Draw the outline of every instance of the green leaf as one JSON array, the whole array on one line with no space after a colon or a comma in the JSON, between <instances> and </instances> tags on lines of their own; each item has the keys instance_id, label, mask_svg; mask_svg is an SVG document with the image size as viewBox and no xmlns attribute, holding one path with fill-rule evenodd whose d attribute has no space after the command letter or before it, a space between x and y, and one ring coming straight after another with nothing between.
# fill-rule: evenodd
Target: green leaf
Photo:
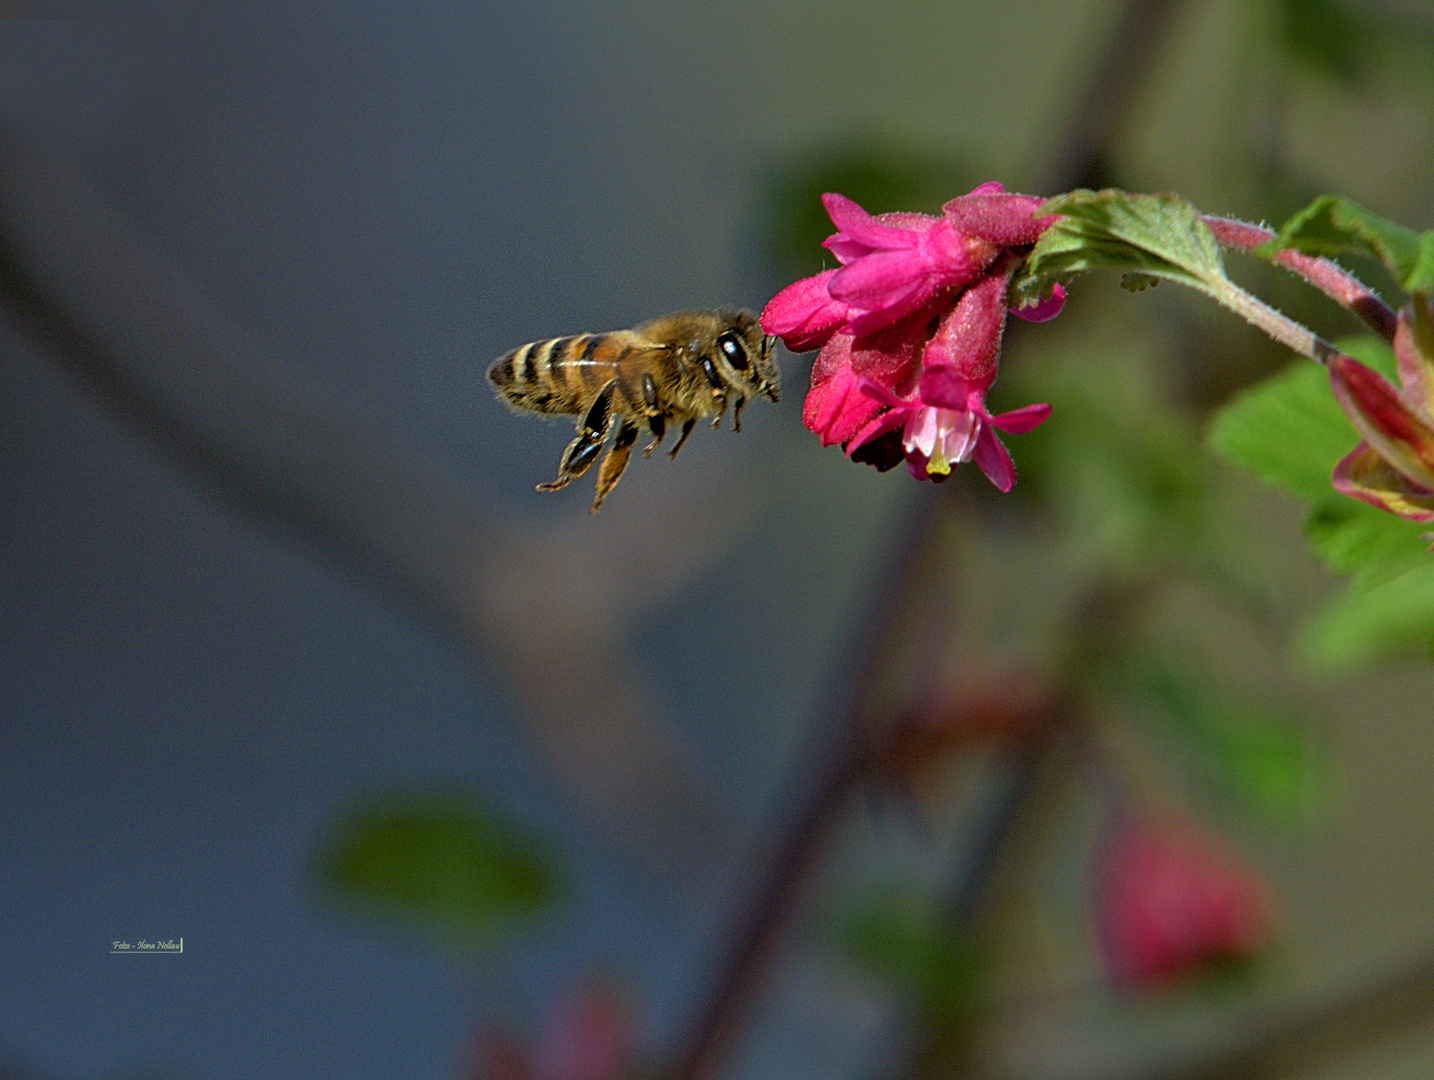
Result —
<instances>
[{"instance_id":1,"label":"green leaf","mask_svg":"<svg viewBox=\"0 0 1434 1080\"><path fill-rule=\"evenodd\" d=\"M1200 453L1196 426L1170 408L1159 385L1143 371L1138 357L1114 355L1108 347L1099 346L1089 355L1071 354L1056 372L1014 370L1000 392L1013 404L1032 399L1050 402L1060 423L1047 423L1023 437L1017 454L1026 491L1048 498L1065 513L1078 540L1068 554L1126 572L1133 563L1189 557L1191 545L1199 544L1208 509L1210 462Z\"/></svg>"},{"instance_id":2,"label":"green leaf","mask_svg":"<svg viewBox=\"0 0 1434 1080\"><path fill-rule=\"evenodd\" d=\"M1383 263L1408 293L1434 291L1434 230L1419 233L1371 213L1345 197L1324 194L1289 219L1281 229L1277 238L1262 246L1261 251L1267 255L1280 248L1292 248L1314 255L1332 257L1351 252L1373 258Z\"/></svg>"},{"instance_id":3,"label":"green leaf","mask_svg":"<svg viewBox=\"0 0 1434 1080\"><path fill-rule=\"evenodd\" d=\"M1303 628L1301 647L1307 658L1317 665L1329 667L1414 656L1434 659L1434 559L1427 559L1424 565L1369 587L1356 587L1332 602Z\"/></svg>"},{"instance_id":4,"label":"green leaf","mask_svg":"<svg viewBox=\"0 0 1434 1080\"><path fill-rule=\"evenodd\" d=\"M1313 548L1335 570L1355 576L1348 591L1328 604L1306 627L1303 643L1305 657L1319 666L1334 666L1399 655L1427 653L1434 642L1434 563L1422 538L1428 527L1336 493L1329 483L1334 464L1355 446L1359 438L1329 391L1327 373L1315 364L1299 362L1233 399L1215 418L1208 437L1211 448L1226 460L1250 470L1266 482L1290 491L1311 505L1306 531ZM1374 337L1341 341L1338 347L1385 374L1391 373L1395 362L1387 344Z\"/></svg>"},{"instance_id":5,"label":"green leaf","mask_svg":"<svg viewBox=\"0 0 1434 1080\"><path fill-rule=\"evenodd\" d=\"M1132 276L1138 282L1142 276L1169 279L1219 297L1232 287L1225 275L1219 247L1195 207L1174 194L1132 194L1112 189L1097 192L1081 189L1048 200L1039 213L1063 215L1061 219L1044 232L1011 284L1014 305L1032 303L1049 294L1052 286L1089 270L1108 269Z\"/></svg>"},{"instance_id":6,"label":"green leaf","mask_svg":"<svg viewBox=\"0 0 1434 1080\"><path fill-rule=\"evenodd\" d=\"M379 798L347 815L320 857L321 878L339 898L373 909L410 918L452 936L467 937L490 930L501 921L542 910L552 902L556 890L552 874L536 845L488 810L456 794L417 790Z\"/></svg>"},{"instance_id":7,"label":"green leaf","mask_svg":"<svg viewBox=\"0 0 1434 1080\"><path fill-rule=\"evenodd\" d=\"M1421 537L1429 526L1406 520L1369 504L1333 493L1332 497L1315 504L1306 525L1307 535L1313 549L1337 572L1356 575L1362 585L1385 580L1429 560Z\"/></svg>"},{"instance_id":8,"label":"green leaf","mask_svg":"<svg viewBox=\"0 0 1434 1080\"><path fill-rule=\"evenodd\" d=\"M1313 362L1301 360L1233 398L1216 413L1209 430L1208 445L1218 456L1251 472L1266 483L1289 491L1310 502L1320 502L1332 494L1331 475L1334 465L1358 443L1358 435L1334 399L1326 370Z\"/></svg>"}]
</instances>

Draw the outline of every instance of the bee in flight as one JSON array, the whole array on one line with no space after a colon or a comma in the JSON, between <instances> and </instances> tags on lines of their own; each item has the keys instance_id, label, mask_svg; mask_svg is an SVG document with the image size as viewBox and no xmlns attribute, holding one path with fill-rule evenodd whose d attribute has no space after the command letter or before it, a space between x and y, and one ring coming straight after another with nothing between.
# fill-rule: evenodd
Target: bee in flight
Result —
<instances>
[{"instance_id":1,"label":"bee in flight","mask_svg":"<svg viewBox=\"0 0 1434 1080\"><path fill-rule=\"evenodd\" d=\"M698 420L711 416L716 429L731 403L734 430L740 430L740 412L749 397L764 396L779 401L779 375L772 353L775 338L763 334L757 318L749 311L726 308L714 311L685 311L660 316L627 330L565 337L526 343L494 361L487 374L505 402L518 411L577 415L577 433L562 455L556 479L536 486L539 491L557 490L586 473L610 436L612 441L600 465L592 512L596 512L623 472L642 427L652 435L642 452L647 457L662 441L670 424L680 425L677 440L668 455L674 458Z\"/></svg>"}]
</instances>

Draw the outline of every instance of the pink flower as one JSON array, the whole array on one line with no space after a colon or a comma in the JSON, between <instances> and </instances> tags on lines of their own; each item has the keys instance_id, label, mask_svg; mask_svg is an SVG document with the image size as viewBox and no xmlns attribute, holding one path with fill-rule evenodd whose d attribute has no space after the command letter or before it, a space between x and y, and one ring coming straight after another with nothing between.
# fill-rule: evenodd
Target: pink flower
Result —
<instances>
[{"instance_id":1,"label":"pink flower","mask_svg":"<svg viewBox=\"0 0 1434 1080\"><path fill-rule=\"evenodd\" d=\"M1008 193L999 182L992 181L980 185L969 194L949 201L942 208L946 217L967 233L1005 248L1034 244L1044 230L1056 221L1056 215L1035 216L1035 212L1045 200L1038 197Z\"/></svg>"},{"instance_id":2,"label":"pink flower","mask_svg":"<svg viewBox=\"0 0 1434 1080\"><path fill-rule=\"evenodd\" d=\"M890 431L902 428L902 442L909 471L919 479L948 475L955 464L972 459L1002 492L1010 491L1015 481L1015 465L994 430L1022 433L1032 430L1050 415L1050 405L1033 405L993 417L986 408L984 397L996 378L1005 313L1006 273L990 273L967 289L924 347L920 376L913 396L899 397L873 378L862 381L862 390L886 408L868 423L848 443L849 454Z\"/></svg>"},{"instance_id":3,"label":"pink flower","mask_svg":"<svg viewBox=\"0 0 1434 1080\"><path fill-rule=\"evenodd\" d=\"M1249 958L1269 942L1273 931L1272 903L1264 887L1236 858L1207 836L1186 825L1159 826L1145 822L1120 821L1101 859L1097 874L1097 928L1107 967L1116 983L1139 985L1165 984L1221 960Z\"/></svg>"},{"instance_id":4,"label":"pink flower","mask_svg":"<svg viewBox=\"0 0 1434 1080\"><path fill-rule=\"evenodd\" d=\"M540 1080L617 1080L629 1071L633 1054L632 1021L626 1001L612 986L589 983L559 1002L558 1009L545 1026L540 1045L534 1050L534 1076Z\"/></svg>"},{"instance_id":5,"label":"pink flower","mask_svg":"<svg viewBox=\"0 0 1434 1080\"><path fill-rule=\"evenodd\" d=\"M943 294L958 292L976 280L1007 248L1031 245L1055 218L1033 216L1042 199L1008 193L994 181L944 205L942 218L913 213L869 214L849 198L829 192L822 200L838 231L824 242L842 266L794 283L777 294L763 310L763 329L782 338L793 352L819 347L839 328L854 334L870 333L895 323ZM1057 315L1065 296L1060 288L1050 300L1015 312L1033 321L1044 321Z\"/></svg>"},{"instance_id":6,"label":"pink flower","mask_svg":"<svg viewBox=\"0 0 1434 1080\"><path fill-rule=\"evenodd\" d=\"M1332 479L1335 489L1415 522L1434 521L1434 298L1420 297L1399 312L1393 343L1402 386L1398 389L1382 376L1347 355L1336 356L1330 363L1331 384L1335 397L1364 439L1337 465Z\"/></svg>"},{"instance_id":7,"label":"pink flower","mask_svg":"<svg viewBox=\"0 0 1434 1080\"><path fill-rule=\"evenodd\" d=\"M878 384L867 380L861 388L888 409L848 444L851 453L884 434L900 427L908 468L917 480L948 475L956 464L972 459L1002 492L1009 492L1015 483L1014 462L993 429L1016 433L1032 431L1052 413L1049 404L1038 404L992 416L984 405L985 390L961 377L953 365L926 366L913 399L897 399Z\"/></svg>"},{"instance_id":8,"label":"pink flower","mask_svg":"<svg viewBox=\"0 0 1434 1080\"><path fill-rule=\"evenodd\" d=\"M863 384L871 382L897 393L908 393L922 372L922 354L930 335L926 313L917 313L877 333L857 337L843 330L830 336L813 365L810 390L803 411L807 427L818 435L823 445L847 445L887 407L863 391Z\"/></svg>"},{"instance_id":9,"label":"pink flower","mask_svg":"<svg viewBox=\"0 0 1434 1080\"><path fill-rule=\"evenodd\" d=\"M950 219L903 213L872 216L844 196L828 193L822 200L838 231L824 243L843 265L826 281L829 296L851 308L846 327L857 336L882 329L930 303L938 295L967 287L1002 252L999 246L962 232Z\"/></svg>"},{"instance_id":10,"label":"pink flower","mask_svg":"<svg viewBox=\"0 0 1434 1080\"><path fill-rule=\"evenodd\" d=\"M944 479L958 462L973 459L1004 492L1014 484L1014 465L993 429L1028 432L1049 415L1049 406L1033 406L992 417L983 400L995 380L1008 305L1009 281L1022 253L1055 218L1034 216L1041 199L1008 193L994 181L946 204L941 217L904 213L872 216L844 196L828 194L822 200L838 231L825 242L842 266L794 283L773 297L762 314L763 327L798 352L820 347L804 412L805 423L826 445L841 444L854 460L865 460L884 470L904 458L915 477ZM1033 322L1055 317L1065 300L1059 288L1048 300L1013 312Z\"/></svg>"}]
</instances>

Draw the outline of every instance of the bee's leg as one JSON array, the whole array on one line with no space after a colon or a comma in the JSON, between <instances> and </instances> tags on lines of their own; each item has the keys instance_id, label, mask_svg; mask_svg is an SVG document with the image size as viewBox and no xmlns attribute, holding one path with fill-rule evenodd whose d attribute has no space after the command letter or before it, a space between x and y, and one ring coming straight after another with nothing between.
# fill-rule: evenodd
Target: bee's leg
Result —
<instances>
[{"instance_id":1,"label":"bee's leg","mask_svg":"<svg viewBox=\"0 0 1434 1080\"><path fill-rule=\"evenodd\" d=\"M650 456L651 452L660 444L665 435L666 425L666 416L659 412L648 415L647 420L649 428L653 436L652 440L644 447L642 452L644 456Z\"/></svg>"},{"instance_id":2,"label":"bee's leg","mask_svg":"<svg viewBox=\"0 0 1434 1080\"><path fill-rule=\"evenodd\" d=\"M719 427L727 406L726 385L710 358L703 358L701 367L713 392L713 401L718 407L718 411L711 424L714 429Z\"/></svg>"},{"instance_id":3,"label":"bee's leg","mask_svg":"<svg viewBox=\"0 0 1434 1080\"><path fill-rule=\"evenodd\" d=\"M642 391L647 421L653 438L643 449L643 455L648 457L661 442L665 434L666 418L659 401L658 389L654 379L650 373L644 373L642 380Z\"/></svg>"},{"instance_id":4,"label":"bee's leg","mask_svg":"<svg viewBox=\"0 0 1434 1080\"><path fill-rule=\"evenodd\" d=\"M733 428L734 432L740 432L740 414L747 400L745 396L738 398L735 404L733 414Z\"/></svg>"},{"instance_id":5,"label":"bee's leg","mask_svg":"<svg viewBox=\"0 0 1434 1080\"><path fill-rule=\"evenodd\" d=\"M678 440L668 454L669 458L675 458L678 452L695 426L696 418L689 418L683 423Z\"/></svg>"},{"instance_id":6,"label":"bee's leg","mask_svg":"<svg viewBox=\"0 0 1434 1080\"><path fill-rule=\"evenodd\" d=\"M595 498L590 513L596 513L606 496L616 485L628 463L631 449L639 433L638 427L629 420L623 419L618 424L616 434L612 445L604 457L600 467Z\"/></svg>"},{"instance_id":7,"label":"bee's leg","mask_svg":"<svg viewBox=\"0 0 1434 1080\"><path fill-rule=\"evenodd\" d=\"M537 490L548 491L560 489L573 480L583 475L591 466L603 444L610 426L609 411L616 380L612 380L602 388L579 425L577 434L565 450L560 461L558 476L554 481L537 485Z\"/></svg>"},{"instance_id":8,"label":"bee's leg","mask_svg":"<svg viewBox=\"0 0 1434 1080\"><path fill-rule=\"evenodd\" d=\"M558 475L553 481L536 485L538 491L550 491L557 490L585 474L596 458L605 440L605 432L594 432L584 427L567 447L560 461Z\"/></svg>"}]
</instances>

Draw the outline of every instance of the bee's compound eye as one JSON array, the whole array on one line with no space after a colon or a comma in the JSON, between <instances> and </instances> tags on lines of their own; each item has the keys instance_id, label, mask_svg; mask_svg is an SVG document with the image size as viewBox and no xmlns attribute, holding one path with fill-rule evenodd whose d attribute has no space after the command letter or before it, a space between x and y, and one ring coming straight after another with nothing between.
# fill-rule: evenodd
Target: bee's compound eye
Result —
<instances>
[{"instance_id":1,"label":"bee's compound eye","mask_svg":"<svg viewBox=\"0 0 1434 1080\"><path fill-rule=\"evenodd\" d=\"M731 330L720 335L717 342L718 347L726 360L735 370L744 371L748 368L748 358L746 349L739 335Z\"/></svg>"}]
</instances>

